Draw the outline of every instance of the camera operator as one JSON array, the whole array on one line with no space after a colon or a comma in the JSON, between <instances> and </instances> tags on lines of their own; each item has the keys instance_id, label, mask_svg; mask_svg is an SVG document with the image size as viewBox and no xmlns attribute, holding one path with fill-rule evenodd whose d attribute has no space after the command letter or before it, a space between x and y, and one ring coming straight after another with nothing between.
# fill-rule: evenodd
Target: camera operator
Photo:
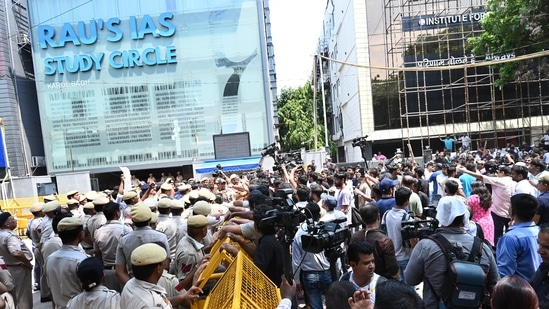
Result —
<instances>
[{"instance_id":1,"label":"camera operator","mask_svg":"<svg viewBox=\"0 0 549 309\"><path fill-rule=\"evenodd\" d=\"M305 251L302 244L301 236L307 234L303 227L298 229L294 237L292 245L292 261L294 273L294 279L297 285L297 290L304 290L306 302L311 309L323 309L322 294L324 295L332 282L330 270L330 264L323 251L319 253L313 253ZM320 208L316 203L312 202L306 205L305 209L305 213L308 219L312 219L316 223L320 217Z\"/></svg>"},{"instance_id":2,"label":"camera operator","mask_svg":"<svg viewBox=\"0 0 549 309\"><path fill-rule=\"evenodd\" d=\"M321 217L325 215L326 211L323 207L322 193L323 195L325 190L321 185L317 185L313 184L310 189L310 198L311 200L319 205L321 213Z\"/></svg>"},{"instance_id":3,"label":"camera operator","mask_svg":"<svg viewBox=\"0 0 549 309\"><path fill-rule=\"evenodd\" d=\"M296 206L301 209L306 207L310 196L310 190L307 186L303 185L298 185L298 187L295 191L294 197L297 199Z\"/></svg>"},{"instance_id":4,"label":"camera operator","mask_svg":"<svg viewBox=\"0 0 549 309\"><path fill-rule=\"evenodd\" d=\"M429 238L426 238L419 241L412 252L410 259L404 274L407 284L414 285L424 282L423 289L423 299L425 303L425 308L432 309L440 308L438 299L441 294L447 267L447 260L445 255L439 245ZM463 201L457 198L450 198L446 197L441 199L438 204L436 217L441 227L437 231L449 241L454 246L455 246L465 254L469 254L474 241L474 237L466 232L464 228L468 223L469 214ZM480 265L483 269L486 275L486 287L490 293L499 278L496 264L492 250L487 244L483 243Z\"/></svg>"},{"instance_id":5,"label":"camera operator","mask_svg":"<svg viewBox=\"0 0 549 309\"><path fill-rule=\"evenodd\" d=\"M412 248L415 243L413 239L404 243L401 232L402 228L402 222L407 215L406 207L408 206L410 197L412 192L408 187L399 187L395 193L395 206L384 215L382 219L382 224L386 224L388 236L392 239L396 256L396 259L400 269L400 281L404 281L403 273L409 260Z\"/></svg>"},{"instance_id":6,"label":"camera operator","mask_svg":"<svg viewBox=\"0 0 549 309\"><path fill-rule=\"evenodd\" d=\"M322 195L321 193L321 199L323 200L322 209L323 207L326 211L325 215L320 218L320 221L327 222L342 219L347 219L346 215L342 212L341 211L336 209L337 207L337 200L334 196L323 193ZM347 222L345 222L341 225L346 226L347 226Z\"/></svg>"}]
</instances>

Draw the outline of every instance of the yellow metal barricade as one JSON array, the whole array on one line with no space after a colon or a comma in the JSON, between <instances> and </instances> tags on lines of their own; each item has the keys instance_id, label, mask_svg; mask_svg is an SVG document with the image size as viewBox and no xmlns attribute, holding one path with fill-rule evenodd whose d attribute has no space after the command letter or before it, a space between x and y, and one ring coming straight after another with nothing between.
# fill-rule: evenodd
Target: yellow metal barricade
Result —
<instances>
[{"instance_id":1,"label":"yellow metal barricade","mask_svg":"<svg viewBox=\"0 0 549 309\"><path fill-rule=\"evenodd\" d=\"M38 201L43 202L43 196L38 197L36 196L34 197L24 197L12 199L1 200L0 203L2 211L7 211L17 218L17 232L20 236L24 236L27 226L28 222L33 216L29 210L33 203L38 202ZM62 205L67 203L65 202L67 201L66 197L61 198L61 196L57 195L55 196Z\"/></svg>"},{"instance_id":2,"label":"yellow metal barricade","mask_svg":"<svg viewBox=\"0 0 549 309\"><path fill-rule=\"evenodd\" d=\"M256 266L243 250L238 253L236 257L233 257L224 250L220 249L222 243L229 243L238 247L239 246L232 242L227 237L217 241L212 248L211 253L212 256L208 265L201 274L199 278L204 278L199 287L203 288L209 280L218 280L216 284L211 291L205 298L195 302L191 305L191 309L202 309L207 308L216 309L221 308L225 309L230 308L255 308L259 309L272 308L276 308L281 299L278 287L260 270ZM227 267L225 273L213 273L220 264L222 264Z\"/></svg>"}]
</instances>

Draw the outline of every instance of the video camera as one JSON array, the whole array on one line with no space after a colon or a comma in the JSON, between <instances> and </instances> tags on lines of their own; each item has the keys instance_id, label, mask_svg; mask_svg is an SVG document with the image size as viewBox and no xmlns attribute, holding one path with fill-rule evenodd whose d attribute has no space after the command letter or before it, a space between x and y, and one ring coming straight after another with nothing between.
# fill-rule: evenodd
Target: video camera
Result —
<instances>
[{"instance_id":1,"label":"video camera","mask_svg":"<svg viewBox=\"0 0 549 309\"><path fill-rule=\"evenodd\" d=\"M213 172L212 173L212 177L219 177L221 175L223 168L221 164L217 164L216 166L217 170Z\"/></svg>"},{"instance_id":2,"label":"video camera","mask_svg":"<svg viewBox=\"0 0 549 309\"><path fill-rule=\"evenodd\" d=\"M273 143L263 148L261 152L261 156L265 157L265 156L269 155L273 157L275 157L276 151L278 150L276 144L276 142Z\"/></svg>"},{"instance_id":3,"label":"video camera","mask_svg":"<svg viewBox=\"0 0 549 309\"><path fill-rule=\"evenodd\" d=\"M267 205L271 205L275 208L266 212L268 216L261 221L261 225L268 225L279 228L284 228L289 236L294 234L298 226L307 218L303 212L296 208L291 196L293 194L293 190L289 188L285 189L281 189L276 192L274 197L266 200Z\"/></svg>"},{"instance_id":4,"label":"video camera","mask_svg":"<svg viewBox=\"0 0 549 309\"><path fill-rule=\"evenodd\" d=\"M292 169L296 166L305 164L301 157L301 152L299 151L292 151L294 152L290 152L277 155L274 157L275 161L275 165L272 167L273 171L281 171L281 169L282 165L286 166L288 169Z\"/></svg>"},{"instance_id":5,"label":"video camera","mask_svg":"<svg viewBox=\"0 0 549 309\"><path fill-rule=\"evenodd\" d=\"M403 242L412 239L416 238L421 239L426 238L435 233L438 226L438 221L434 218L416 220L416 216L412 212L409 219L401 221L401 236Z\"/></svg>"},{"instance_id":6,"label":"video camera","mask_svg":"<svg viewBox=\"0 0 549 309\"><path fill-rule=\"evenodd\" d=\"M361 147L366 145L367 143L366 138L367 140L368 135L365 135L365 136L357 138L354 138L352 141L352 147Z\"/></svg>"},{"instance_id":7,"label":"video camera","mask_svg":"<svg viewBox=\"0 0 549 309\"><path fill-rule=\"evenodd\" d=\"M313 253L319 253L325 250L330 250L337 247L351 236L348 228L341 226L341 223L346 222L346 219L339 219L334 221L322 222L314 222L314 224L308 227L307 234L301 236L302 244L304 250Z\"/></svg>"}]
</instances>

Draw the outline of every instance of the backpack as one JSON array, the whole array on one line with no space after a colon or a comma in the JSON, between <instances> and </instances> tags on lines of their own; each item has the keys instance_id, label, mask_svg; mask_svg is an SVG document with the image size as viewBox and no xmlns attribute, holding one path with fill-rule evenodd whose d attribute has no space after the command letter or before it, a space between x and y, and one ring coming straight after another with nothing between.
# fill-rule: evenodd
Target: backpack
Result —
<instances>
[{"instance_id":1,"label":"backpack","mask_svg":"<svg viewBox=\"0 0 549 309\"><path fill-rule=\"evenodd\" d=\"M444 275L444 281L441 294L438 296L433 287L427 279L427 282L436 298L440 300L440 308L456 309L479 308L484 303L488 294L486 288L486 275L480 264L482 253L483 242L477 237L474 238L474 243L467 258L463 253L459 254L456 247L452 246L448 240L442 234L434 234L428 238L433 240L441 249L447 260L447 269Z\"/></svg>"}]
</instances>

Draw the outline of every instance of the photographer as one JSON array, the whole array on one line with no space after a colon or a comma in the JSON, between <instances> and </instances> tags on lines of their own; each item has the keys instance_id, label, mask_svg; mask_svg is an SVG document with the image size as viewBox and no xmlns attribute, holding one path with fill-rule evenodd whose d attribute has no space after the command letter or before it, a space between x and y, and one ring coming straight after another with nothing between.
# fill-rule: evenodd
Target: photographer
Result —
<instances>
[{"instance_id":1,"label":"photographer","mask_svg":"<svg viewBox=\"0 0 549 309\"><path fill-rule=\"evenodd\" d=\"M330 270L330 264L323 251L319 253L306 252L303 247L302 243L301 236L307 233L303 228L299 228L295 235L292 245L292 261L294 273L294 279L297 284L298 290L304 290L305 294L306 302L311 309L323 309L322 294L325 294L332 281ZM320 208L316 203L312 202L307 204L305 208L305 213L308 219L312 219L316 223L320 217Z\"/></svg>"},{"instance_id":2,"label":"photographer","mask_svg":"<svg viewBox=\"0 0 549 309\"><path fill-rule=\"evenodd\" d=\"M439 245L429 238L426 238L419 241L412 252L408 265L404 272L404 276L408 285L416 285L424 281L423 290L423 299L425 303L425 308L430 309L434 309L439 308L439 299L441 294L448 262ZM468 255L471 251L472 246L474 241L474 237L468 234L464 228L468 223L469 214L464 203L460 199L454 198L446 198L440 200L437 210L436 218L441 226L437 231L462 252ZM499 278L496 264L492 250L487 244L483 244L480 264L486 275L486 288L490 292Z\"/></svg>"}]
</instances>

